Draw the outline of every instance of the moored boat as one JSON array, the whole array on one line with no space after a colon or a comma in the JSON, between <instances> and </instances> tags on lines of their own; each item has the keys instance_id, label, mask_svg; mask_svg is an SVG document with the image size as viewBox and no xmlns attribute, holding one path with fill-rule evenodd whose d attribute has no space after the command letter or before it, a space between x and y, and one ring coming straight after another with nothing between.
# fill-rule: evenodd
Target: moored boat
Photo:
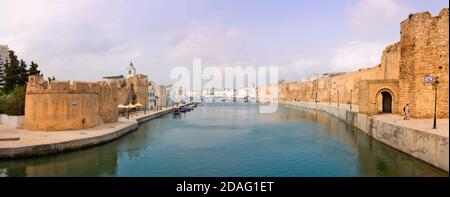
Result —
<instances>
[{"instance_id":1,"label":"moored boat","mask_svg":"<svg viewBox=\"0 0 450 197\"><path fill-rule=\"evenodd\" d=\"M180 112L180 108L176 107L178 108L174 108L173 113L175 114L179 114Z\"/></svg>"},{"instance_id":2,"label":"moored boat","mask_svg":"<svg viewBox=\"0 0 450 197\"><path fill-rule=\"evenodd\" d=\"M180 112L184 113L190 111L190 109L188 107L184 106L180 108Z\"/></svg>"}]
</instances>

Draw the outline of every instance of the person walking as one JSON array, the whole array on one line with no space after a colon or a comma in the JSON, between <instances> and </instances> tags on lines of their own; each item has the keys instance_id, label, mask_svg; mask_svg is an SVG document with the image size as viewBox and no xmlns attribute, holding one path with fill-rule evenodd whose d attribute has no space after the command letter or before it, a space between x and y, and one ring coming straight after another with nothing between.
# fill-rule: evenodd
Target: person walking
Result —
<instances>
[{"instance_id":1,"label":"person walking","mask_svg":"<svg viewBox=\"0 0 450 197\"><path fill-rule=\"evenodd\" d=\"M405 120L409 120L409 104L406 104L404 108L403 107L404 117Z\"/></svg>"}]
</instances>

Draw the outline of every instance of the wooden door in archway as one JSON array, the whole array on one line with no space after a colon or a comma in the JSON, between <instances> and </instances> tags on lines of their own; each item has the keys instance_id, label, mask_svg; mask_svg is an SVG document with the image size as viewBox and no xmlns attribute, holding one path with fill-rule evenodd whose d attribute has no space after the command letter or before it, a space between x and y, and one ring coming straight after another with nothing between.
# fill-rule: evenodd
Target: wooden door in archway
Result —
<instances>
[{"instance_id":1,"label":"wooden door in archway","mask_svg":"<svg viewBox=\"0 0 450 197\"><path fill-rule=\"evenodd\" d=\"M392 113L392 95L388 92L383 92L381 93L382 95L382 112L387 113Z\"/></svg>"}]
</instances>

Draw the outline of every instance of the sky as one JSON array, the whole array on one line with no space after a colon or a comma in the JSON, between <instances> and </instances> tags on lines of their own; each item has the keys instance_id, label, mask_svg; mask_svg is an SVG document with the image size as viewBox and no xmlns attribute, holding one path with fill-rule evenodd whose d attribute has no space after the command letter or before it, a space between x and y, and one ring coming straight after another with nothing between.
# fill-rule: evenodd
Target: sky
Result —
<instances>
[{"instance_id":1,"label":"sky","mask_svg":"<svg viewBox=\"0 0 450 197\"><path fill-rule=\"evenodd\" d=\"M429 11L436 16L442 8L449 8L449 3L445 0L313 0L153 0L42 0L38 1L24 0L0 0L0 44L6 44L21 58L28 62L34 61L38 63L45 76L54 76L59 80L81 80L96 81L105 76L125 74L125 67L132 61L139 73L148 75L150 80L160 84L168 84L174 82L169 78L171 69L178 66L192 68L192 58L201 58L203 67L213 66L217 67L234 66L246 67L277 66L279 70L279 78L288 81L307 79L312 75L330 72L350 71L379 64L383 48L400 40L400 22L406 19L410 13Z\"/></svg>"}]
</instances>

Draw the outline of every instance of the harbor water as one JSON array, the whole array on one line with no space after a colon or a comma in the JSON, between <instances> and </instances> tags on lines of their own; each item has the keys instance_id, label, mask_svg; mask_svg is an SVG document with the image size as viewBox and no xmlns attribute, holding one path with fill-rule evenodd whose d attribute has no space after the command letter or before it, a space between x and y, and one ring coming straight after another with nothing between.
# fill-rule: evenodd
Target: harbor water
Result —
<instances>
[{"instance_id":1,"label":"harbor water","mask_svg":"<svg viewBox=\"0 0 450 197\"><path fill-rule=\"evenodd\" d=\"M208 103L203 106L199 106L192 111L178 115L169 114L141 124L139 129L108 143L76 151L45 156L19 159L0 160L0 176L150 176L154 177L205 176L265 176L272 177L287 176L292 177L339 176L448 176L448 174L424 162L396 150L373 139L357 129L324 112L315 111L279 106L275 113L265 114L259 113L259 105L248 103Z\"/></svg>"}]
</instances>

